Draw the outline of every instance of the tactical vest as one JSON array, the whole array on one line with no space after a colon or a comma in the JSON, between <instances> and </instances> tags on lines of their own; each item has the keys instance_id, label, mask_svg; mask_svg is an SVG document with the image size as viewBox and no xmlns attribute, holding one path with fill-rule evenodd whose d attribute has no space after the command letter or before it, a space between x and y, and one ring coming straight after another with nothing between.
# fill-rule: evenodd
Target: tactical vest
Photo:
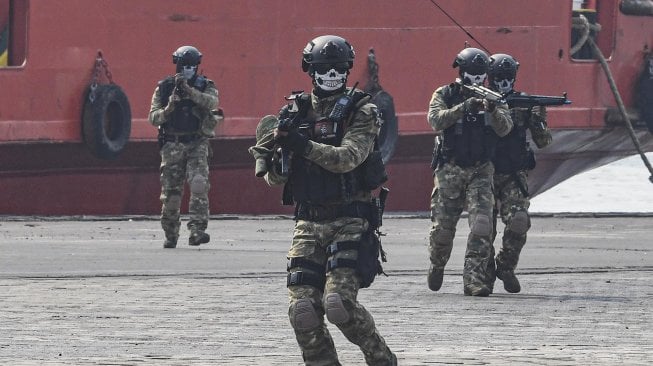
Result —
<instances>
[{"instance_id":1,"label":"tactical vest","mask_svg":"<svg viewBox=\"0 0 653 366\"><path fill-rule=\"evenodd\" d=\"M291 164L292 173L287 184L292 192L293 202L319 204L338 202L350 202L355 193L376 188L382 183L371 182L370 176L379 169L378 163L372 163L373 152L366 160L352 171L345 173L335 173L325 169L302 156L294 155ZM344 121L338 125L334 133L332 123L321 116L317 116L311 107L311 95L303 94L297 98L297 103L308 103L308 108L300 106L299 110L305 115L300 115L300 132L308 137L312 141L337 147L341 144L346 128L355 112L369 100L370 96L365 93L358 91L354 95L354 109ZM280 111L280 118L293 118L292 114L287 106ZM381 161L381 169L385 172Z\"/></svg>"},{"instance_id":2,"label":"tactical vest","mask_svg":"<svg viewBox=\"0 0 653 366\"><path fill-rule=\"evenodd\" d=\"M494 155L496 143L499 138L487 121L484 113L465 113L461 119L451 126L445 129L442 134L442 140L440 154L440 159L444 162L454 162L457 166L464 167L468 167L491 160ZM443 91L444 101L449 109L467 99L463 94L447 85Z\"/></svg>"},{"instance_id":3,"label":"tactical vest","mask_svg":"<svg viewBox=\"0 0 653 366\"><path fill-rule=\"evenodd\" d=\"M498 139L496 146L495 155L493 159L496 173L509 174L522 170L528 170L533 168L534 157L526 138L527 122L529 112L523 109L513 108L510 111L514 126L508 135Z\"/></svg>"},{"instance_id":4,"label":"tactical vest","mask_svg":"<svg viewBox=\"0 0 653 366\"><path fill-rule=\"evenodd\" d=\"M177 104L169 121L164 124L163 127L166 134L181 134L194 133L199 131L201 122L199 118L192 113L193 108L197 104L188 98L183 98ZM167 106L170 97L174 91L175 85L174 77L170 76L159 82L160 102L163 107ZM202 75L194 77L188 81L189 85L203 93L208 83L206 78Z\"/></svg>"}]
</instances>

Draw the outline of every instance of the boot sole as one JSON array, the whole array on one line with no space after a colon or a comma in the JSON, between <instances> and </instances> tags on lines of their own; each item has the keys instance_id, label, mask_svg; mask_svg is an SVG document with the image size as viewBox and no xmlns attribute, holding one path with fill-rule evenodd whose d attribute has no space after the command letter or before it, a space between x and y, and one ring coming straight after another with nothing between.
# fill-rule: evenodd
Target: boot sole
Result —
<instances>
[{"instance_id":1,"label":"boot sole","mask_svg":"<svg viewBox=\"0 0 653 366\"><path fill-rule=\"evenodd\" d=\"M189 245L192 246L200 246L198 245L209 243L210 239L211 238L208 238L200 240L197 242L189 240Z\"/></svg>"}]
</instances>

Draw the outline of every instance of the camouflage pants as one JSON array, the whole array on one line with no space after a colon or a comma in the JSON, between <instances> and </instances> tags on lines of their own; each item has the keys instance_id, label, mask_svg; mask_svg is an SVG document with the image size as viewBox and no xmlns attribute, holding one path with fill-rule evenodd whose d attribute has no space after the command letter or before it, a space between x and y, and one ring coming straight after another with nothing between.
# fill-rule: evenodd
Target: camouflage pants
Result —
<instances>
[{"instance_id":1,"label":"camouflage pants","mask_svg":"<svg viewBox=\"0 0 653 366\"><path fill-rule=\"evenodd\" d=\"M359 346L368 365L390 365L392 355L384 340L376 329L372 315L356 300L360 284L360 279L353 268L339 267L326 273L326 282L324 289L304 284L289 286L289 317L306 365L315 366L340 365L334 344L324 320L326 314L329 321L335 324L349 341ZM303 258L326 268L327 259L356 259L357 253L356 249L339 251L329 258L325 249L332 243L360 241L363 233L367 231L368 225L366 220L359 218L340 218L332 221L313 222L300 220L296 223L292 245L287 258ZM299 267L301 271L317 274L309 268Z\"/></svg>"},{"instance_id":2,"label":"camouflage pants","mask_svg":"<svg viewBox=\"0 0 653 366\"><path fill-rule=\"evenodd\" d=\"M185 182L189 182L190 194L189 209L190 219L187 225L191 232L206 230L209 217L209 204L208 193L210 188L208 163L209 149L208 139L202 138L194 142L183 143L166 142L160 151L161 157L160 174L161 192L160 199L162 203L161 220L162 227L168 238L178 238L180 223L180 211Z\"/></svg>"},{"instance_id":3,"label":"camouflage pants","mask_svg":"<svg viewBox=\"0 0 653 366\"><path fill-rule=\"evenodd\" d=\"M496 202L493 221L494 227L493 235L492 239L495 239L497 232L496 228L498 219L500 217L505 226L503 235L501 248L496 258L497 270L514 270L517 265L521 251L526 242L527 236L527 232L531 225L528 210L530 203L528 197L525 197L512 175L500 174L494 174L495 198ZM515 176L521 181L524 189L528 189L526 171L518 171Z\"/></svg>"},{"instance_id":4,"label":"camouflage pants","mask_svg":"<svg viewBox=\"0 0 653 366\"><path fill-rule=\"evenodd\" d=\"M468 222L471 229L467 241L463 273L463 285L484 285L492 289L495 278L494 251L491 243L492 227L491 220L494 201L492 181L494 170L492 163L487 163L474 167L462 168L447 162L435 172L435 187L432 194L431 211L433 224L430 233L429 253L431 262L435 268L444 269L450 257L458 221L465 207L469 213Z\"/></svg>"}]
</instances>

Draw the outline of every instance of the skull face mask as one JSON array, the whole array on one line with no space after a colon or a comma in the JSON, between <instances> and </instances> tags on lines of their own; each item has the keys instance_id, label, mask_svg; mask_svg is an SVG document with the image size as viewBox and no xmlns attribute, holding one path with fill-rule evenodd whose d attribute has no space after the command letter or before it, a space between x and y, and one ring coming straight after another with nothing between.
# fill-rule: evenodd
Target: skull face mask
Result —
<instances>
[{"instance_id":1,"label":"skull face mask","mask_svg":"<svg viewBox=\"0 0 653 366\"><path fill-rule=\"evenodd\" d=\"M316 86L325 91L334 91L343 87L347 80L348 72L348 68L342 67L337 67L337 65L316 65L313 74L313 79Z\"/></svg>"},{"instance_id":2,"label":"skull face mask","mask_svg":"<svg viewBox=\"0 0 653 366\"><path fill-rule=\"evenodd\" d=\"M192 66L186 65L184 66L182 66L181 71L182 74L185 79L188 80L192 79L195 74L196 74L197 66L197 65Z\"/></svg>"},{"instance_id":3,"label":"skull face mask","mask_svg":"<svg viewBox=\"0 0 653 366\"><path fill-rule=\"evenodd\" d=\"M463 82L467 83L478 84L483 84L486 78L487 74L485 73L477 75L470 74L464 71L463 76Z\"/></svg>"},{"instance_id":4,"label":"skull face mask","mask_svg":"<svg viewBox=\"0 0 653 366\"><path fill-rule=\"evenodd\" d=\"M493 80L494 88L502 93L508 93L512 91L515 80L514 78L512 79L505 78L503 79L497 79Z\"/></svg>"}]
</instances>

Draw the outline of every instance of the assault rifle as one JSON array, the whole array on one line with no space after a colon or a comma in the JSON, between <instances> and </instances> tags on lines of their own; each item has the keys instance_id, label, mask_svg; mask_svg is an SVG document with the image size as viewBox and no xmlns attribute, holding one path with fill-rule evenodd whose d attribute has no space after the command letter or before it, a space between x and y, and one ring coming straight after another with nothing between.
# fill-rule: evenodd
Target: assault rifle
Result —
<instances>
[{"instance_id":1,"label":"assault rifle","mask_svg":"<svg viewBox=\"0 0 653 366\"><path fill-rule=\"evenodd\" d=\"M457 79L452 85L456 85L471 93L476 97L497 103L507 103L509 108L517 107L526 108L530 108L536 106L555 106L571 104L571 101L567 99L567 92L560 96L531 95L524 93L510 93L506 95L499 93L481 85L475 84L468 85L463 83L460 79Z\"/></svg>"},{"instance_id":2,"label":"assault rifle","mask_svg":"<svg viewBox=\"0 0 653 366\"><path fill-rule=\"evenodd\" d=\"M464 84L458 77L453 84L452 82L451 86L455 86L462 87L466 91L472 93L476 98L485 99L491 102L502 104L502 103L506 103L504 96L500 93L478 84L470 84L472 85Z\"/></svg>"},{"instance_id":3,"label":"assault rifle","mask_svg":"<svg viewBox=\"0 0 653 366\"><path fill-rule=\"evenodd\" d=\"M281 118L277 127L280 131L284 131L288 132L293 130L299 128L299 124L306 113L311 102L303 102L299 100L304 91L293 91L291 95L285 99L293 102L288 111L293 114L291 118ZM281 176L288 176L290 163L289 152L285 149L281 149Z\"/></svg>"},{"instance_id":4,"label":"assault rifle","mask_svg":"<svg viewBox=\"0 0 653 366\"><path fill-rule=\"evenodd\" d=\"M561 96L530 95L525 93L511 93L505 96L505 99L509 108L517 107L524 108L531 108L535 106L557 106L571 104L571 101L567 99L567 94L566 92Z\"/></svg>"},{"instance_id":5,"label":"assault rifle","mask_svg":"<svg viewBox=\"0 0 653 366\"><path fill-rule=\"evenodd\" d=\"M181 98L183 98L185 97L185 93L182 84L186 82L184 79L179 78L175 78L175 83L173 91L173 93L177 95Z\"/></svg>"}]
</instances>

